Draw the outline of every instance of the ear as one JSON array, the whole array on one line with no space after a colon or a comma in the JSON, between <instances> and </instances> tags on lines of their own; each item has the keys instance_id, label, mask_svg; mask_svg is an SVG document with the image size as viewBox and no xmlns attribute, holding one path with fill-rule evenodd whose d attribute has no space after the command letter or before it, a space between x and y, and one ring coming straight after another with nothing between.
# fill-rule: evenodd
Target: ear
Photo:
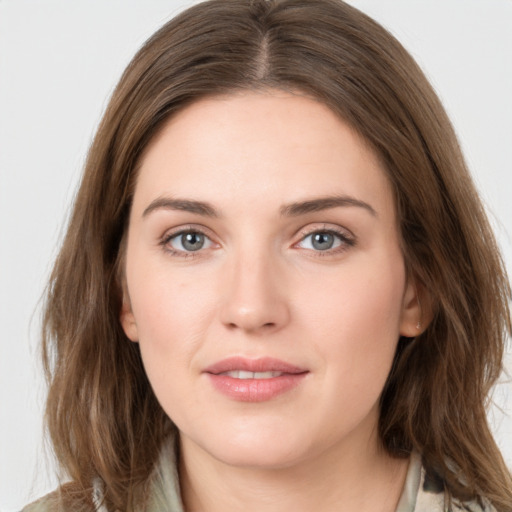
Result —
<instances>
[{"instance_id":1,"label":"ear","mask_svg":"<svg viewBox=\"0 0 512 512\"><path fill-rule=\"evenodd\" d=\"M133 342L138 342L138 331L136 322L132 311L131 304L126 292L123 292L123 298L122 305L120 313L120 322L123 329L127 337Z\"/></svg>"},{"instance_id":2,"label":"ear","mask_svg":"<svg viewBox=\"0 0 512 512\"><path fill-rule=\"evenodd\" d=\"M410 277L407 282L402 304L402 312L400 326L400 335L405 337L412 338L416 337L426 330L432 318L431 307L431 302L427 292L422 284L418 282L415 278Z\"/></svg>"}]
</instances>

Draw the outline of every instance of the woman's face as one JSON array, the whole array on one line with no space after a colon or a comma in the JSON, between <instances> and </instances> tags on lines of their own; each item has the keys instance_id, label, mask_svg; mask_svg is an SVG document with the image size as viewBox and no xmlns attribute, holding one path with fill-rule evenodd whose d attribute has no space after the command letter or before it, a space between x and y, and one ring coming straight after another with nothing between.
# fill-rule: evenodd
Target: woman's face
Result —
<instances>
[{"instance_id":1,"label":"woman's face","mask_svg":"<svg viewBox=\"0 0 512 512\"><path fill-rule=\"evenodd\" d=\"M126 259L126 292L120 320L129 339L139 343L146 372L161 406L179 428L183 448L236 466L284 467L330 453L377 446L378 400L389 372L400 335L414 336L419 317L413 284L406 281L391 188L377 157L352 130L324 105L306 97L276 91L222 96L199 101L174 116L149 146L142 159L130 217Z\"/></svg>"}]
</instances>

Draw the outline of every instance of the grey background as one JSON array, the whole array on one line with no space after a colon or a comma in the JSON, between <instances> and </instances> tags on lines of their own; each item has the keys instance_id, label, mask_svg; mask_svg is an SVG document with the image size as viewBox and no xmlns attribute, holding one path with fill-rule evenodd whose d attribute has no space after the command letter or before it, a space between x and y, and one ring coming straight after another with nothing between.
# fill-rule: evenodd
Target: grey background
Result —
<instances>
[{"instance_id":1,"label":"grey background","mask_svg":"<svg viewBox=\"0 0 512 512\"><path fill-rule=\"evenodd\" d=\"M88 146L107 100L122 71L138 47L157 28L190 2L176 0L0 0L0 512L19 509L24 503L52 489L56 483L50 450L44 450L41 422L44 388L38 353L39 315L38 304L59 242ZM471 169L493 221L508 267L512 271L512 75L512 0L350 0L352 4L376 18L401 40L428 74L452 118ZM494 432L508 463L512 468L512 384L504 379L495 392L496 404L489 413ZM506 364L512 372L510 350Z\"/></svg>"}]
</instances>

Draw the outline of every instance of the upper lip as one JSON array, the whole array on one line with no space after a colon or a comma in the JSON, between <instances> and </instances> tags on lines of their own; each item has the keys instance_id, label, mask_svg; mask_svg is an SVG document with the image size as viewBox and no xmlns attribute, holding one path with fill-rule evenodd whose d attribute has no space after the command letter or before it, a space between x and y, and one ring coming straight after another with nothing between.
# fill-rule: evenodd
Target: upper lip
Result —
<instances>
[{"instance_id":1,"label":"upper lip","mask_svg":"<svg viewBox=\"0 0 512 512\"><path fill-rule=\"evenodd\" d=\"M219 361L211 365L204 369L204 373L218 374L231 371L239 370L253 372L265 372L272 371L290 374L295 374L304 373L308 370L305 369L278 359L268 357L253 359L238 356L234 356Z\"/></svg>"}]
</instances>

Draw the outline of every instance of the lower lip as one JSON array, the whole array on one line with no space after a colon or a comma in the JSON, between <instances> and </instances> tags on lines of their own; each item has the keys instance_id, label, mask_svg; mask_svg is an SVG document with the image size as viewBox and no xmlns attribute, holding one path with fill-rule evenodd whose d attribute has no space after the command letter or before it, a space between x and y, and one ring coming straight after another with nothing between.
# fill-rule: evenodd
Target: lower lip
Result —
<instances>
[{"instance_id":1,"label":"lower lip","mask_svg":"<svg viewBox=\"0 0 512 512\"><path fill-rule=\"evenodd\" d=\"M266 379L238 379L224 375L208 374L209 378L216 390L234 400L246 402L261 402L270 400L291 390L298 386L307 373L307 372L295 374L284 374L280 376Z\"/></svg>"}]
</instances>

